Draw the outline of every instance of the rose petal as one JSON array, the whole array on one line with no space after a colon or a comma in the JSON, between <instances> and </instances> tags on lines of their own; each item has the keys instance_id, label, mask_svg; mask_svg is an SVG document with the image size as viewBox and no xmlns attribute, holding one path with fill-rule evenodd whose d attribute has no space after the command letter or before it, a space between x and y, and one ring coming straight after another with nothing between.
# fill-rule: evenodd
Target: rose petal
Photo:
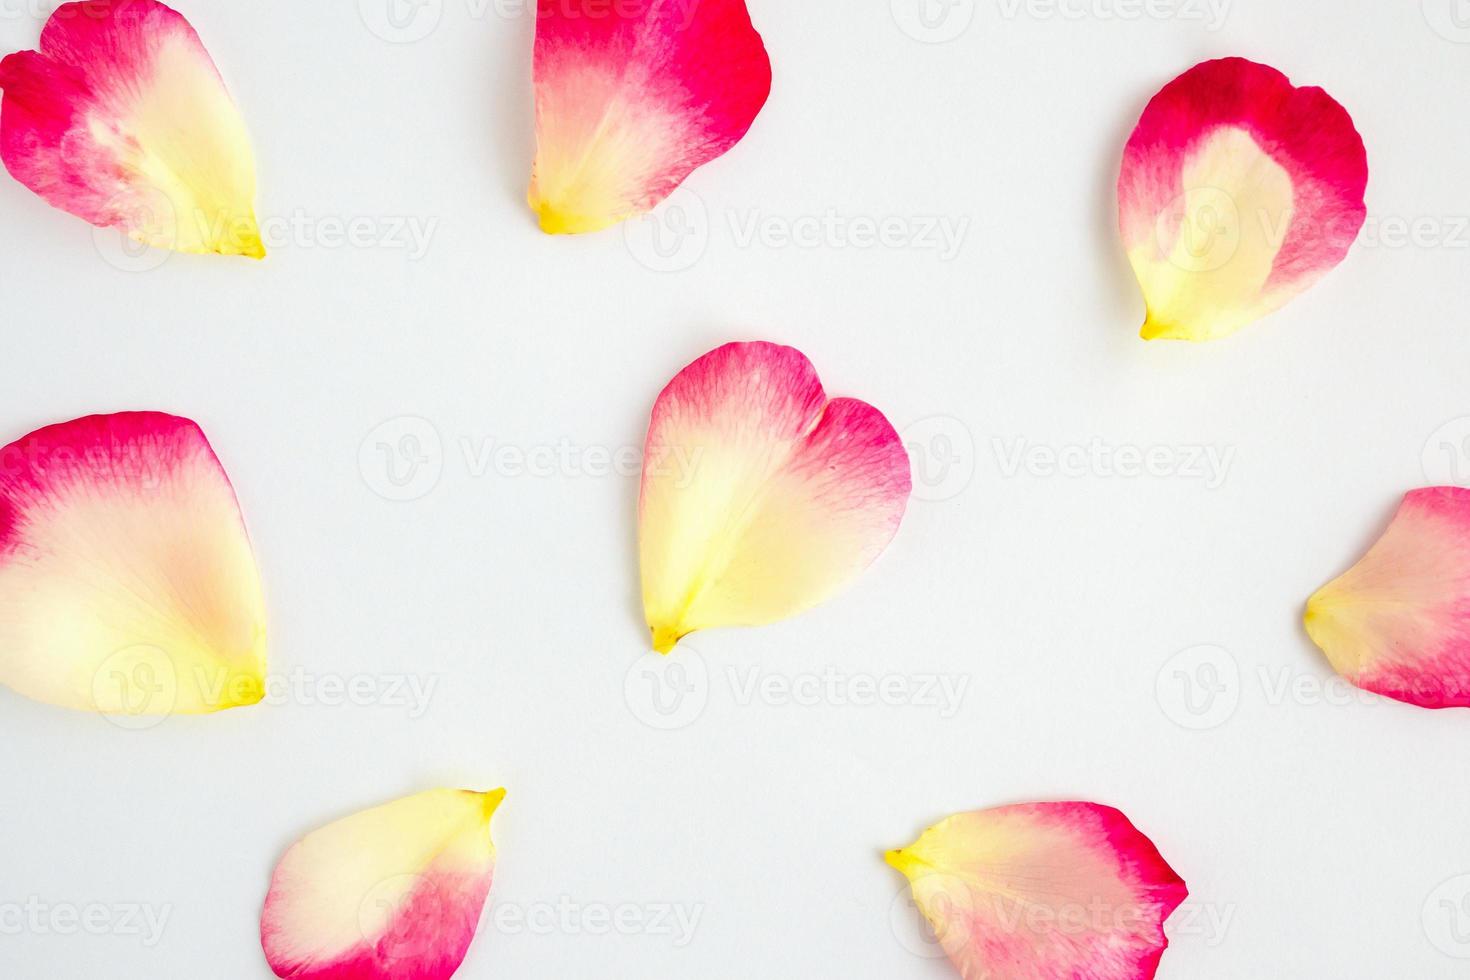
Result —
<instances>
[{"instance_id":1,"label":"rose petal","mask_svg":"<svg viewBox=\"0 0 1470 980\"><path fill-rule=\"evenodd\" d=\"M1386 532L1356 565L1317 592L1308 603L1305 621L1310 638L1324 651L1336 671L1353 684L1386 697L1428 708L1470 707L1470 489L1441 487L1412 491L1405 498Z\"/></svg>"},{"instance_id":2,"label":"rose petal","mask_svg":"<svg viewBox=\"0 0 1470 980\"><path fill-rule=\"evenodd\" d=\"M258 702L263 695L266 650L264 605L257 569L233 489L203 433L193 422L157 412L89 417L42 429L0 450L0 681L29 697L65 707L132 715L197 714Z\"/></svg>"},{"instance_id":3,"label":"rose petal","mask_svg":"<svg viewBox=\"0 0 1470 980\"><path fill-rule=\"evenodd\" d=\"M711 627L764 624L787 618L834 595L881 554L898 530L911 490L909 462L899 437L882 413L859 400L828 399L811 364L798 350L767 343L735 343L716 349L682 370L657 398L648 432L640 509L640 543L645 611L656 651L667 653L687 633Z\"/></svg>"},{"instance_id":4,"label":"rose petal","mask_svg":"<svg viewBox=\"0 0 1470 980\"><path fill-rule=\"evenodd\" d=\"M1126 147L1119 184L1120 220L1123 240L1149 309L1143 337L1205 340L1221 338L1285 305L1343 260L1364 222L1367 163L1363 144L1346 110L1319 88L1296 88L1277 70L1236 57L1200 64L1167 85L1149 104Z\"/></svg>"},{"instance_id":5,"label":"rose petal","mask_svg":"<svg viewBox=\"0 0 1470 980\"><path fill-rule=\"evenodd\" d=\"M604 0L539 0L534 63L538 149L528 198L547 233L579 233L599 230L652 209L699 167L724 154L744 136L770 94L771 68L762 40L751 24L744 0L651 0L645 3L609 3Z\"/></svg>"},{"instance_id":6,"label":"rose petal","mask_svg":"<svg viewBox=\"0 0 1470 980\"><path fill-rule=\"evenodd\" d=\"M208 52L184 17L156 0L89 0L58 7L42 31L40 50L15 53L0 61L0 157L13 176L53 205L100 227L118 227L139 243L186 252L265 256L254 213L255 168L247 131Z\"/></svg>"},{"instance_id":7,"label":"rose petal","mask_svg":"<svg viewBox=\"0 0 1470 980\"><path fill-rule=\"evenodd\" d=\"M489 824L506 791L484 792L433 790L358 813L311 832L288 850L275 870L261 918L261 945L276 976L296 980L446 980L459 968L473 939L492 881L495 859Z\"/></svg>"},{"instance_id":8,"label":"rose petal","mask_svg":"<svg viewBox=\"0 0 1470 980\"><path fill-rule=\"evenodd\" d=\"M915 900L964 980L1050 980L1085 977L1089 980L1137 980L1154 977L1168 942L1161 925L1188 895L1184 884L1151 842L1117 810L1096 804L1072 802L1013 806L955 815L928 829L913 846L886 854L887 861L909 879Z\"/></svg>"}]
</instances>

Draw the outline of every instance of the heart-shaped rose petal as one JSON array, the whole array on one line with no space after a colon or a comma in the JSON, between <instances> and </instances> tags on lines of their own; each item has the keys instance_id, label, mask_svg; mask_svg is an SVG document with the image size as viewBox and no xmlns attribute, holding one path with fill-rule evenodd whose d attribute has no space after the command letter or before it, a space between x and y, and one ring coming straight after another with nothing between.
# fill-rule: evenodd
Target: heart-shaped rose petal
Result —
<instances>
[{"instance_id":1,"label":"heart-shaped rose petal","mask_svg":"<svg viewBox=\"0 0 1470 980\"><path fill-rule=\"evenodd\" d=\"M798 350L769 343L732 343L703 356L680 372L657 398L647 439L640 509L640 544L645 611L655 650L666 654L687 633L712 627L766 624L789 617L832 596L877 558L896 534L911 491L910 463L897 432L876 408L851 398L828 399L812 364Z\"/></svg>"}]
</instances>

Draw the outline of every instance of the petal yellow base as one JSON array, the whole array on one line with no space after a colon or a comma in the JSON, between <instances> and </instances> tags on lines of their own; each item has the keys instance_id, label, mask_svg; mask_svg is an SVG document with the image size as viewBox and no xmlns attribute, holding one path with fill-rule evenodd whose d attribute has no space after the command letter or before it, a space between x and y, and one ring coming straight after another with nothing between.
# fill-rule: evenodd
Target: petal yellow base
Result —
<instances>
[{"instance_id":1,"label":"petal yellow base","mask_svg":"<svg viewBox=\"0 0 1470 980\"><path fill-rule=\"evenodd\" d=\"M483 794L482 804L484 817L487 821L492 817L506 797L507 791L502 787Z\"/></svg>"},{"instance_id":2,"label":"petal yellow base","mask_svg":"<svg viewBox=\"0 0 1470 980\"><path fill-rule=\"evenodd\" d=\"M1382 600L1360 599L1337 589L1335 580L1314 594L1308 602L1303 619L1304 626L1310 638L1324 653L1336 672L1351 680L1359 677L1374 659L1374 651L1368 641L1375 612L1383 611Z\"/></svg>"},{"instance_id":3,"label":"petal yellow base","mask_svg":"<svg viewBox=\"0 0 1470 980\"><path fill-rule=\"evenodd\" d=\"M1200 342L1205 339L1176 324L1170 323L1157 318L1150 312L1140 330L1140 337L1144 340L1149 341L1163 339Z\"/></svg>"},{"instance_id":4,"label":"petal yellow base","mask_svg":"<svg viewBox=\"0 0 1470 980\"><path fill-rule=\"evenodd\" d=\"M541 199L533 188L528 198L531 207L538 217L540 229L548 235L571 235L597 232L618 224L627 219L631 215L587 215L563 208L552 202Z\"/></svg>"},{"instance_id":5,"label":"petal yellow base","mask_svg":"<svg viewBox=\"0 0 1470 980\"><path fill-rule=\"evenodd\" d=\"M662 626L655 626L651 628L653 648L655 652L665 655L672 653L680 640L690 632L676 627Z\"/></svg>"},{"instance_id":6,"label":"petal yellow base","mask_svg":"<svg viewBox=\"0 0 1470 980\"><path fill-rule=\"evenodd\" d=\"M885 851L884 858L886 863L910 879L914 877L917 870L928 865L905 849Z\"/></svg>"}]
</instances>

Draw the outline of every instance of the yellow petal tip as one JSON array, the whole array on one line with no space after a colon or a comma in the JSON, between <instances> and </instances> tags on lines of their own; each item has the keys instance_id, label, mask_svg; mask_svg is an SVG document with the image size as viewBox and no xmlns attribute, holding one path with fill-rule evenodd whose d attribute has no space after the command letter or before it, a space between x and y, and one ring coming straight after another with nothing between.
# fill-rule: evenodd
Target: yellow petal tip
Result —
<instances>
[{"instance_id":1,"label":"yellow petal tip","mask_svg":"<svg viewBox=\"0 0 1470 980\"><path fill-rule=\"evenodd\" d=\"M221 705L221 710L253 706L263 702L265 695L264 680L254 680L247 685L243 685L241 694Z\"/></svg>"},{"instance_id":2,"label":"yellow petal tip","mask_svg":"<svg viewBox=\"0 0 1470 980\"><path fill-rule=\"evenodd\" d=\"M549 203L532 204L537 213L540 229L548 235L573 235L590 233L602 230L615 224L622 219L581 215L565 211Z\"/></svg>"},{"instance_id":3,"label":"yellow petal tip","mask_svg":"<svg viewBox=\"0 0 1470 980\"><path fill-rule=\"evenodd\" d=\"M1325 651L1328 649L1329 638L1327 634L1332 625L1323 595L1320 591L1308 600L1303 615L1303 625L1308 635L1317 646Z\"/></svg>"},{"instance_id":4,"label":"yellow petal tip","mask_svg":"<svg viewBox=\"0 0 1470 980\"><path fill-rule=\"evenodd\" d=\"M254 706L264 701L266 694L266 674L264 662L262 660L257 667L241 672L231 671L225 675L224 683L217 688L207 684L201 687L199 695L200 701L197 706L179 705L179 713L194 714L211 714L239 708ZM201 675L207 670L202 661L199 668Z\"/></svg>"},{"instance_id":5,"label":"yellow petal tip","mask_svg":"<svg viewBox=\"0 0 1470 980\"><path fill-rule=\"evenodd\" d=\"M680 640L687 634L672 627L656 626L651 628L653 650L662 655L671 654Z\"/></svg>"},{"instance_id":6,"label":"yellow petal tip","mask_svg":"<svg viewBox=\"0 0 1470 980\"><path fill-rule=\"evenodd\" d=\"M911 877L911 871L920 862L904 849L887 850L884 854L885 862L895 869L902 873L907 877Z\"/></svg>"},{"instance_id":7,"label":"yellow petal tip","mask_svg":"<svg viewBox=\"0 0 1470 980\"><path fill-rule=\"evenodd\" d=\"M1141 338L1146 341L1161 339L1182 339L1186 336L1177 330L1174 326L1158 319L1151 312L1147 317L1140 331Z\"/></svg>"},{"instance_id":8,"label":"yellow petal tip","mask_svg":"<svg viewBox=\"0 0 1470 980\"><path fill-rule=\"evenodd\" d=\"M506 796L506 791L503 787L481 794L484 811L484 816L488 819L496 812Z\"/></svg>"},{"instance_id":9,"label":"yellow petal tip","mask_svg":"<svg viewBox=\"0 0 1470 980\"><path fill-rule=\"evenodd\" d=\"M267 253L263 243L257 222L252 215L247 224L242 225L239 233L221 247L221 251L227 254L234 254L257 260L265 259Z\"/></svg>"},{"instance_id":10,"label":"yellow petal tip","mask_svg":"<svg viewBox=\"0 0 1470 980\"><path fill-rule=\"evenodd\" d=\"M544 206L537 209L539 226L542 232L549 235L564 235L576 233L575 220L549 206Z\"/></svg>"},{"instance_id":11,"label":"yellow petal tip","mask_svg":"<svg viewBox=\"0 0 1470 980\"><path fill-rule=\"evenodd\" d=\"M575 201L569 201L567 195L545 196L537 185L533 185L528 194L528 204L538 217L540 229L548 235L571 235L591 233L605 229L625 220L627 216L613 213L604 213L596 209L577 205Z\"/></svg>"}]
</instances>

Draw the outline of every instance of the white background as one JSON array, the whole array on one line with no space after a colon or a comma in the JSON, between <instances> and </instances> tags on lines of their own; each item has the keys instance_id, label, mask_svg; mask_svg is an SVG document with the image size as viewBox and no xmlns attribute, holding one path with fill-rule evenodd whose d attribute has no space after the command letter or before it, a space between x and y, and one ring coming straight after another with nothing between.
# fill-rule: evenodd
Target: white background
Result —
<instances>
[{"instance_id":1,"label":"white background","mask_svg":"<svg viewBox=\"0 0 1470 980\"><path fill-rule=\"evenodd\" d=\"M421 717L394 703L321 706L289 684L273 704L136 731L0 693L0 903L147 905L170 915L159 943L128 935L0 935L0 974L8 978L267 978L256 923L274 861L299 834L357 809L438 785L510 789L497 821L496 904L541 917L538 929L488 921L460 975L502 978L942 978L952 973L924 947L882 854L951 812L1036 799L1083 798L1121 806L1155 841L1192 890L1159 976L1176 979L1463 977L1470 954L1470 914L1451 915L1470 887L1466 718L1346 695L1298 624L1305 597L1358 557L1408 488L1470 476L1467 363L1470 28L1456 31L1452 0L1236 0L1214 26L1205 5L1075 0L1065 9L961 0L928 32L908 0L750 0L775 64L775 92L748 138L657 216L668 229L703 227L668 259L651 250L652 223L576 239L542 237L522 200L532 154L529 15L504 0L437 0L395 33L383 1L181 3L217 59L254 136L271 255L266 262L136 253L1 180L4 440L83 413L150 408L190 415L206 429L239 490L268 590L276 674L437 684ZM637 600L633 477L605 473L596 453L639 448L654 395L683 364L723 341L762 338L795 344L814 360L831 392L870 399L919 445L919 499L889 552L842 598L786 624L693 637L673 674L653 674ZM1284 311L1224 342L1201 346L1139 342L1142 305L1115 235L1114 181L1123 143L1151 93L1200 59L1244 54L1326 88L1350 109L1370 149L1369 229L1343 266ZM954 717L931 705L796 704L742 693L755 676L942 677L969 685ZM1224 480L1009 466L1016 448L1089 446L1161 448L1180 463L1198 446L1233 455ZM826 218L969 222L957 255L910 241L861 249L836 231L809 245L782 244L778 231ZM376 446L415 435L427 461L401 493ZM4 0L3 50L33 46L42 21L21 0ZM574 461L531 476L486 447L573 449ZM426 253L391 246L398 221L434 224ZM582 914L642 917L634 935L593 935ZM349 219L366 221L358 247L320 243ZM688 695L671 716L648 701L656 682ZM654 922L660 913L700 917L691 939ZM1417 243L1394 232L1423 217Z\"/></svg>"}]
</instances>

